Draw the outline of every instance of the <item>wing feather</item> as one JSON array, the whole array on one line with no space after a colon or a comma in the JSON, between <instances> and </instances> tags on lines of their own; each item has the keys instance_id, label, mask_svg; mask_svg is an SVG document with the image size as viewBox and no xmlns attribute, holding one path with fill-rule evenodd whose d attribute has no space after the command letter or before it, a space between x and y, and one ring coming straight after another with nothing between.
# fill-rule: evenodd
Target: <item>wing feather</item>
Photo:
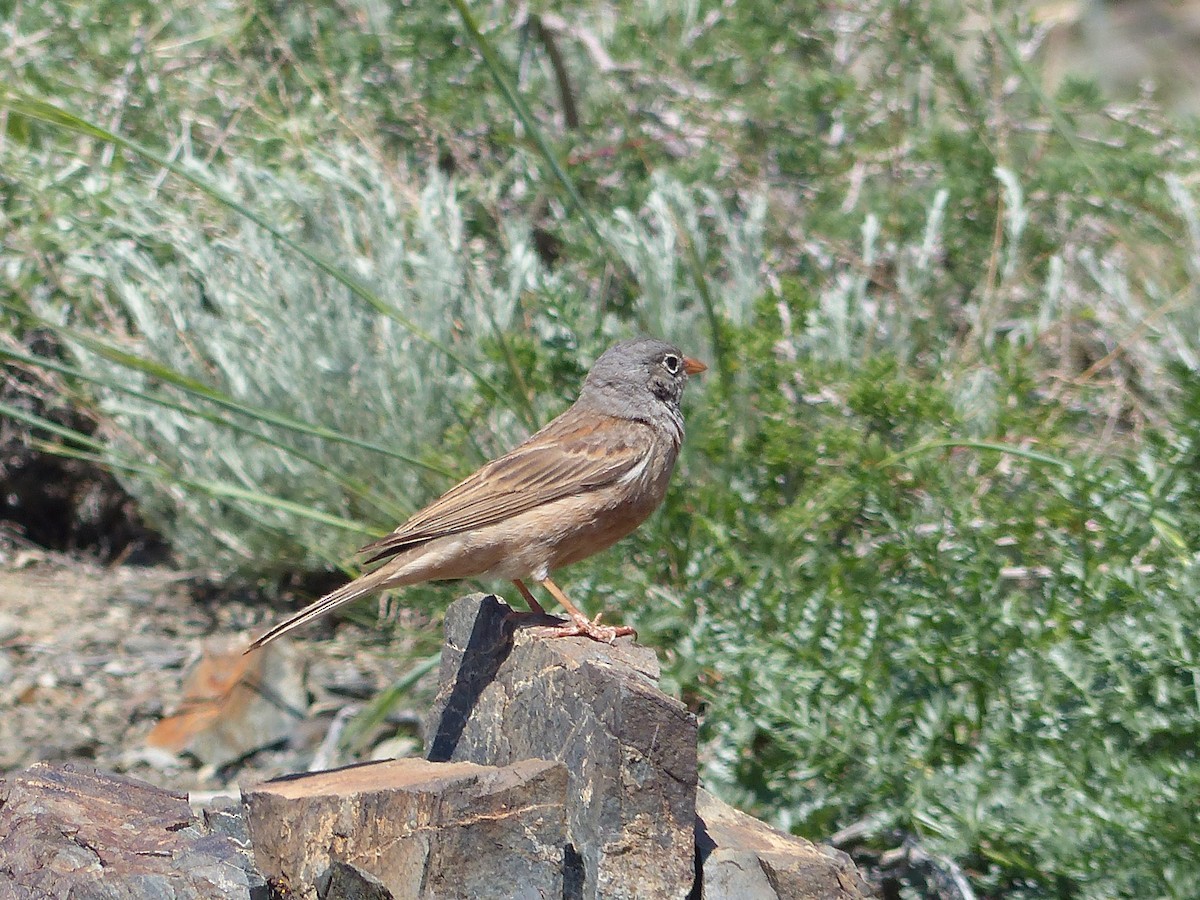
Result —
<instances>
[{"instance_id":1,"label":"wing feather","mask_svg":"<svg viewBox=\"0 0 1200 900\"><path fill-rule=\"evenodd\" d=\"M590 413L584 422L569 410L509 453L490 462L416 514L390 534L361 548L360 553L370 554L369 564L430 540L491 525L557 499L596 490L619 480L640 464L646 452L647 423Z\"/></svg>"}]
</instances>

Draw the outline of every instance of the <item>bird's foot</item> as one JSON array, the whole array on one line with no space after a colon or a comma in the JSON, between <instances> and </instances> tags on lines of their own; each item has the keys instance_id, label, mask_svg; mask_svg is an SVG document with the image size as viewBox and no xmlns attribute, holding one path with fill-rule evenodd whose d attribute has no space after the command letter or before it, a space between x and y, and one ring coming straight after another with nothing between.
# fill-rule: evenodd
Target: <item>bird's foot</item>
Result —
<instances>
[{"instance_id":1,"label":"bird's foot","mask_svg":"<svg viewBox=\"0 0 1200 900\"><path fill-rule=\"evenodd\" d=\"M636 630L630 626L619 626L601 625L599 613L595 618L589 621L585 616L572 617L571 622L553 628L548 632L547 637L564 637L583 636L602 643L613 644L618 637L627 636L637 636Z\"/></svg>"}]
</instances>

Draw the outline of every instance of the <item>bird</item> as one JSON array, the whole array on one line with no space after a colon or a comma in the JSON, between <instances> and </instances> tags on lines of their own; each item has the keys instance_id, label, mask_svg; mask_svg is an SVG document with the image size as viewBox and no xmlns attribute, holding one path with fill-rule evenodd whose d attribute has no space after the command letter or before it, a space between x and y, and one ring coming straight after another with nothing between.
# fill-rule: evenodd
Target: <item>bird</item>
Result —
<instances>
[{"instance_id":1,"label":"bird","mask_svg":"<svg viewBox=\"0 0 1200 900\"><path fill-rule=\"evenodd\" d=\"M550 577L553 571L601 552L635 530L662 502L684 438L684 422L680 404L687 379L708 369L705 364L657 338L643 336L614 344L593 363L574 404L516 447L488 463L415 514L389 534L360 548L366 564L383 563L307 606L251 642L248 653L355 600L384 590L425 582L477 577L510 579L535 614L547 615L525 583L528 579L542 586L565 610L570 620L548 630L548 637L582 636L606 643L635 632L632 627L604 625L581 612Z\"/></svg>"}]
</instances>

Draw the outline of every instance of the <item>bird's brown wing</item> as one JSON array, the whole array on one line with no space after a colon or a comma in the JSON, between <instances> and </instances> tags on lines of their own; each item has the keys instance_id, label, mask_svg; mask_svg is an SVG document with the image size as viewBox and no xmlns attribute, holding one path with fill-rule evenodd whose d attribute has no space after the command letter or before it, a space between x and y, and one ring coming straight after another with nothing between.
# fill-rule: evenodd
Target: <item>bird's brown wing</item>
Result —
<instances>
[{"instance_id":1,"label":"bird's brown wing","mask_svg":"<svg viewBox=\"0 0 1200 900\"><path fill-rule=\"evenodd\" d=\"M369 564L429 540L490 525L551 501L601 488L632 472L645 458L648 449L645 423L590 413L586 418L572 415L572 408L510 452L490 462L416 514L390 534L367 545L358 552L370 555Z\"/></svg>"}]
</instances>

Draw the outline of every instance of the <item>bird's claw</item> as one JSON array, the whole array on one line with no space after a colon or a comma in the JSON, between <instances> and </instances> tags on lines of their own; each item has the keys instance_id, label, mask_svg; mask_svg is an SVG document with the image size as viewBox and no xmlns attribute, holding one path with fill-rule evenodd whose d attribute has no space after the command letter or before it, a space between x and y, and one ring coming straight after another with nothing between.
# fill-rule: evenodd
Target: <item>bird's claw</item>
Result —
<instances>
[{"instance_id":1,"label":"bird's claw","mask_svg":"<svg viewBox=\"0 0 1200 900\"><path fill-rule=\"evenodd\" d=\"M571 622L554 628L549 632L548 637L564 637L583 636L602 643L613 644L618 637L627 636L637 637L636 629L630 626L613 626L600 624L601 614L597 614L591 621L581 616L577 618L573 617Z\"/></svg>"}]
</instances>

